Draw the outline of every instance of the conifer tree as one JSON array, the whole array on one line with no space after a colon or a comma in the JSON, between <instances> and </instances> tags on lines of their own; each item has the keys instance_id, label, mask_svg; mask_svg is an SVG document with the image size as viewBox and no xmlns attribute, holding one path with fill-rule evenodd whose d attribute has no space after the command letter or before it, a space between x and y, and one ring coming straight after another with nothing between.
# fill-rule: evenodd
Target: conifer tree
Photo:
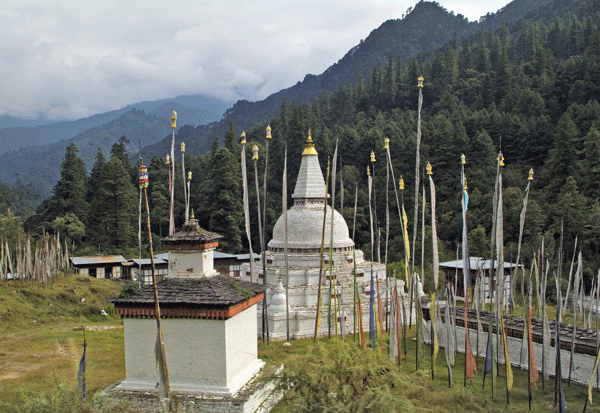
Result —
<instances>
[{"instance_id":1,"label":"conifer tree","mask_svg":"<svg viewBox=\"0 0 600 413\"><path fill-rule=\"evenodd\" d=\"M124 167L119 157L115 155L105 164L97 184L97 190L91 202L89 219L86 231L86 236L93 245L97 245L106 252L122 252L133 245L136 234L136 193L130 178L129 170Z\"/></svg>"},{"instance_id":2,"label":"conifer tree","mask_svg":"<svg viewBox=\"0 0 600 413\"><path fill-rule=\"evenodd\" d=\"M72 213L81 221L85 221L89 206L85 198L86 194L86 188L87 174L83 160L77 155L78 151L77 147L73 143L67 147L65 157L62 163L61 177L54 187L54 194L47 206L43 214L43 221L50 223L57 217Z\"/></svg>"},{"instance_id":3,"label":"conifer tree","mask_svg":"<svg viewBox=\"0 0 600 413\"><path fill-rule=\"evenodd\" d=\"M210 230L220 234L224 237L220 242L220 249L225 252L230 253L239 253L242 249L242 244L243 210L241 198L240 177L240 167L236 155L233 154L225 147L218 150L211 162L212 185L211 192L211 196L209 200L211 211L203 211L210 214Z\"/></svg>"}]
</instances>

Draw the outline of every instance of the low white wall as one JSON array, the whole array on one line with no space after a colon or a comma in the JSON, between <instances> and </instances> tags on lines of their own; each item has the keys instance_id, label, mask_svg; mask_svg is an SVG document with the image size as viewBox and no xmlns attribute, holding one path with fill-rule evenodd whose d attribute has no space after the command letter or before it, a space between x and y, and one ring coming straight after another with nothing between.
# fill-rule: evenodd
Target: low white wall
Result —
<instances>
[{"instance_id":1,"label":"low white wall","mask_svg":"<svg viewBox=\"0 0 600 413\"><path fill-rule=\"evenodd\" d=\"M163 319L162 323L170 385L173 391L192 392L229 396L233 395L252 377L258 372L264 363L257 359L256 320L256 305L227 320L177 319ZM158 381L154 351L157 334L156 319L124 318L125 338L126 378L119 387L126 390L146 390L155 389Z\"/></svg>"}]
</instances>

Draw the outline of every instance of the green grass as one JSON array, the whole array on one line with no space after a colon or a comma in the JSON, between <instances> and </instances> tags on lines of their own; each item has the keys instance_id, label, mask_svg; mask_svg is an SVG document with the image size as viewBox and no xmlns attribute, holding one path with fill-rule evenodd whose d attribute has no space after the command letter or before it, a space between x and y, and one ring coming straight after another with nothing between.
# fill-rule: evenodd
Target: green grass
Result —
<instances>
[{"instance_id":1,"label":"green grass","mask_svg":"<svg viewBox=\"0 0 600 413\"><path fill-rule=\"evenodd\" d=\"M89 395L104 388L125 376L122 320L114 315L108 317L100 315L102 308L110 313L112 308L106 300L119 294L119 286L109 280L90 278L90 282L77 281L77 276L66 276L58 279L52 285L45 288L38 284L28 285L18 282L0 283L0 372L0 403L7 405L25 405L26 401L44 394L57 394L59 385L63 390L61 394L68 395L76 389L78 365L83 352L83 327L101 327L105 330L86 331L87 387Z\"/></svg>"}]
</instances>

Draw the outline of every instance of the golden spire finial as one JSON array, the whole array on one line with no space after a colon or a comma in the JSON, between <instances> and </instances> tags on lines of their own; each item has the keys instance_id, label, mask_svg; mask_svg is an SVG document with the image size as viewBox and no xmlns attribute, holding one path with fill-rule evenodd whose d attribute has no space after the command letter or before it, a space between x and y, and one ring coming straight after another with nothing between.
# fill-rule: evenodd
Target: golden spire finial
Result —
<instances>
[{"instance_id":1,"label":"golden spire finial","mask_svg":"<svg viewBox=\"0 0 600 413\"><path fill-rule=\"evenodd\" d=\"M254 145L252 149L253 157L252 155L252 160L258 160L258 150L259 150L257 145Z\"/></svg>"},{"instance_id":2,"label":"golden spire finial","mask_svg":"<svg viewBox=\"0 0 600 413\"><path fill-rule=\"evenodd\" d=\"M430 162L428 162L426 168L427 175L431 175L433 174L432 170L432 166L431 166Z\"/></svg>"},{"instance_id":3,"label":"golden spire finial","mask_svg":"<svg viewBox=\"0 0 600 413\"><path fill-rule=\"evenodd\" d=\"M272 130L269 124L266 129L266 139L270 139L272 138L271 131Z\"/></svg>"},{"instance_id":4,"label":"golden spire finial","mask_svg":"<svg viewBox=\"0 0 600 413\"><path fill-rule=\"evenodd\" d=\"M389 143L390 141L388 137L385 137L384 142L384 147L386 150L389 149Z\"/></svg>"},{"instance_id":5,"label":"golden spire finial","mask_svg":"<svg viewBox=\"0 0 600 413\"><path fill-rule=\"evenodd\" d=\"M241 144L246 144L246 134L244 130L241 135Z\"/></svg>"},{"instance_id":6,"label":"golden spire finial","mask_svg":"<svg viewBox=\"0 0 600 413\"><path fill-rule=\"evenodd\" d=\"M190 171L188 171L187 176L187 180L190 181L191 181L192 177L192 172Z\"/></svg>"},{"instance_id":7,"label":"golden spire finial","mask_svg":"<svg viewBox=\"0 0 600 413\"><path fill-rule=\"evenodd\" d=\"M177 127L176 126L177 114L175 110L173 110L171 118L172 122L172 124L171 126L173 129Z\"/></svg>"},{"instance_id":8,"label":"golden spire finial","mask_svg":"<svg viewBox=\"0 0 600 413\"><path fill-rule=\"evenodd\" d=\"M467 179L465 175L463 173L463 186L464 190L467 190L468 188L467 183Z\"/></svg>"},{"instance_id":9,"label":"golden spire finial","mask_svg":"<svg viewBox=\"0 0 600 413\"><path fill-rule=\"evenodd\" d=\"M532 167L529 172L529 176L528 179L529 181L533 181L533 179L534 171Z\"/></svg>"},{"instance_id":10,"label":"golden spire finial","mask_svg":"<svg viewBox=\"0 0 600 413\"><path fill-rule=\"evenodd\" d=\"M499 152L499 154L497 160L499 161L499 165L501 166L505 166L504 161L504 157L502 153L503 152Z\"/></svg>"},{"instance_id":11,"label":"golden spire finial","mask_svg":"<svg viewBox=\"0 0 600 413\"><path fill-rule=\"evenodd\" d=\"M183 142L181 142L180 149L181 147L181 152L185 152L185 143Z\"/></svg>"},{"instance_id":12,"label":"golden spire finial","mask_svg":"<svg viewBox=\"0 0 600 413\"><path fill-rule=\"evenodd\" d=\"M464 164L462 165L466 164L466 158L464 154L464 152L461 156L461 164Z\"/></svg>"},{"instance_id":13,"label":"golden spire finial","mask_svg":"<svg viewBox=\"0 0 600 413\"><path fill-rule=\"evenodd\" d=\"M423 86L423 83L424 79L422 75L418 78L418 85L416 85L420 88L424 87Z\"/></svg>"},{"instance_id":14,"label":"golden spire finial","mask_svg":"<svg viewBox=\"0 0 600 413\"><path fill-rule=\"evenodd\" d=\"M367 168L367 175L370 176L371 175L370 170L370 168L367 164L366 170Z\"/></svg>"},{"instance_id":15,"label":"golden spire finial","mask_svg":"<svg viewBox=\"0 0 600 413\"><path fill-rule=\"evenodd\" d=\"M404 190L405 189L404 186L404 181L402 176L401 174L401 178L399 182L399 188L400 190Z\"/></svg>"},{"instance_id":16,"label":"golden spire finial","mask_svg":"<svg viewBox=\"0 0 600 413\"><path fill-rule=\"evenodd\" d=\"M311 130L309 129L308 133L308 137L306 141L305 148L302 154L303 156L306 155L318 155L317 151L315 150L314 145L311 134Z\"/></svg>"},{"instance_id":17,"label":"golden spire finial","mask_svg":"<svg viewBox=\"0 0 600 413\"><path fill-rule=\"evenodd\" d=\"M166 160L166 164L169 165L170 163L170 156L171 155L167 154L165 160Z\"/></svg>"},{"instance_id":18,"label":"golden spire finial","mask_svg":"<svg viewBox=\"0 0 600 413\"><path fill-rule=\"evenodd\" d=\"M372 163L376 162L376 160L375 155L373 150L372 149L370 156L370 160Z\"/></svg>"}]
</instances>

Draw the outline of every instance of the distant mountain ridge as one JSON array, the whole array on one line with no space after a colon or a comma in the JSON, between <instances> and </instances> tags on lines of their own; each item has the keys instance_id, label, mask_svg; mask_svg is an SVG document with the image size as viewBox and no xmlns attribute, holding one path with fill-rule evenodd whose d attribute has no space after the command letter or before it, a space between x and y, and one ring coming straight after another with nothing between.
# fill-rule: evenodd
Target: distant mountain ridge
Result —
<instances>
[{"instance_id":1,"label":"distant mountain ridge","mask_svg":"<svg viewBox=\"0 0 600 413\"><path fill-rule=\"evenodd\" d=\"M61 165L64 158L66 147L74 143L87 168L91 169L99 147L105 156L109 157L111 147L122 136L126 136L130 141L129 152L133 154L138 152L139 141L143 145L150 145L160 140L171 131L170 119L163 115L152 114L131 107L126 112L100 126L88 129L68 139L46 145L23 148L0 155L0 180L9 183L15 182L17 174L22 182L30 183L46 197L51 194L52 189L60 176ZM168 105L168 116L174 109L180 113L197 110L171 102L157 107L163 109Z\"/></svg>"},{"instance_id":2,"label":"distant mountain ridge","mask_svg":"<svg viewBox=\"0 0 600 413\"><path fill-rule=\"evenodd\" d=\"M550 0L515 0L494 14L490 13L481 17L479 22L470 22L463 15L450 13L436 2L420 1L403 19L391 19L372 31L366 39L353 48L341 59L319 75L307 74L303 80L292 87L281 90L258 102L240 100L224 113L223 119L218 122L179 130L180 139L185 139L188 150L197 153L204 153L209 150L215 135L222 139L231 120L238 131L246 130L278 113L284 97L288 104L294 102L299 105L310 102L321 94L328 94L339 88L355 83L361 73L366 77L378 64L385 65L390 58L400 56L404 61L418 54L428 52L447 43L455 34L460 37L465 37L479 30L497 29L502 23L509 24L524 16L531 9L545 3ZM145 157L164 153L170 146L170 137L157 144L142 150Z\"/></svg>"},{"instance_id":3,"label":"distant mountain ridge","mask_svg":"<svg viewBox=\"0 0 600 413\"><path fill-rule=\"evenodd\" d=\"M132 109L140 109L149 114L156 114L169 119L175 103L179 105L183 115L182 120L188 124L195 126L212 122L219 120L227 108L231 106L232 102L225 101L212 97L201 95L182 95L174 98L140 102L115 110L72 121L64 121L34 126L13 126L0 128L0 154L32 146L37 146L55 143L65 139L69 139L86 130L97 127L112 121ZM21 121L27 123L27 119L6 115L0 118L0 124L14 125Z\"/></svg>"}]
</instances>

